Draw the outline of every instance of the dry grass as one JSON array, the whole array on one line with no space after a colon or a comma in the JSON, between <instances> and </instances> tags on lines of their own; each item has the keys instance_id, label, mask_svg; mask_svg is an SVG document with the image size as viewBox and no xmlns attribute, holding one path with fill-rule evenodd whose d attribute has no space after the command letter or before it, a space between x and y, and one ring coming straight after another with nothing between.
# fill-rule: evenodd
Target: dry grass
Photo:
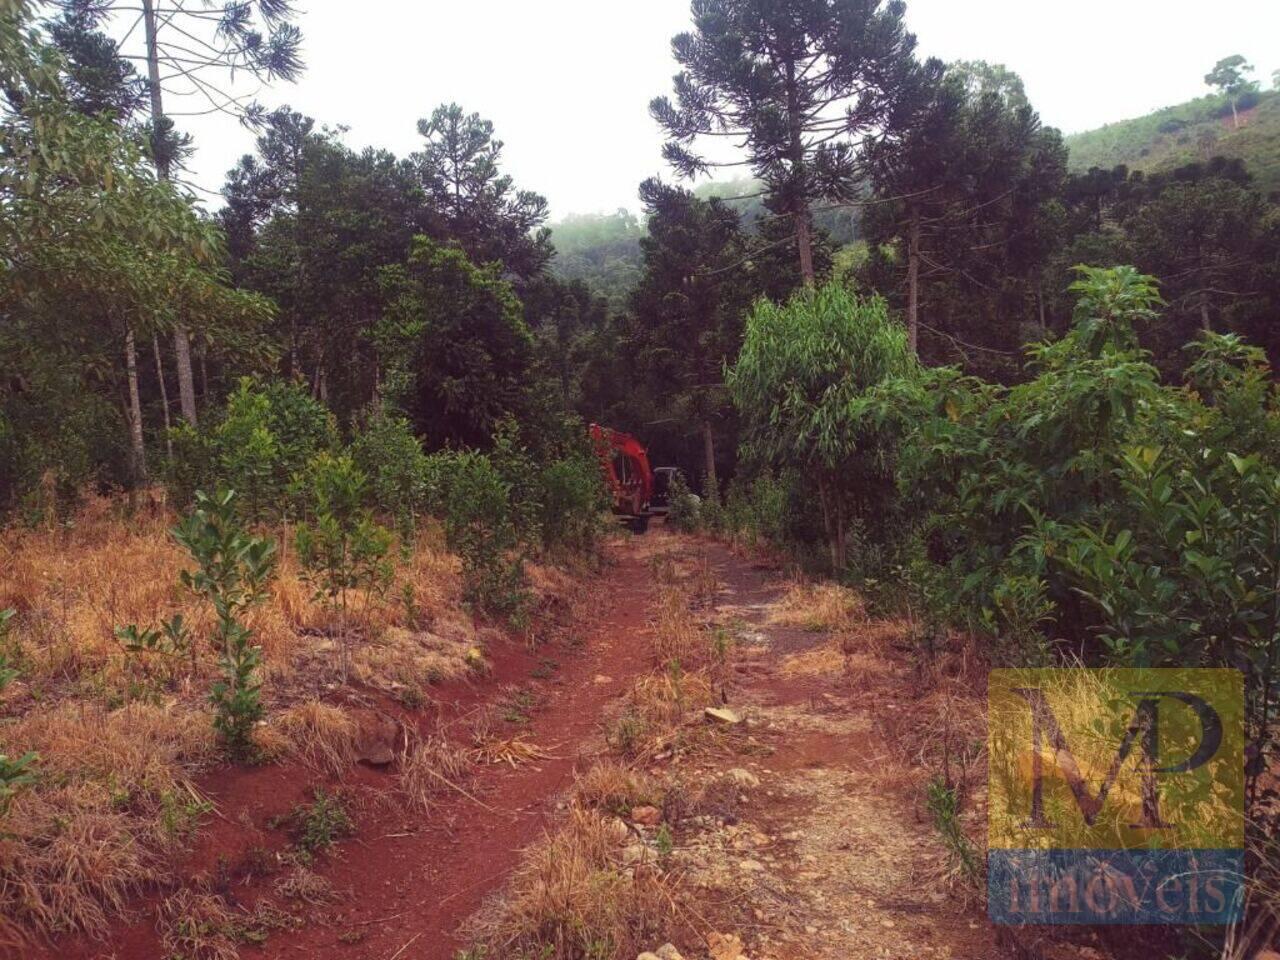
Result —
<instances>
[{"instance_id":1,"label":"dry grass","mask_svg":"<svg viewBox=\"0 0 1280 960\"><path fill-rule=\"evenodd\" d=\"M493 737L480 741L469 755L478 763L495 764L505 764L513 768L525 763L541 760L554 759L554 756L522 735L509 737Z\"/></svg>"},{"instance_id":2,"label":"dry grass","mask_svg":"<svg viewBox=\"0 0 1280 960\"><path fill-rule=\"evenodd\" d=\"M634 806L661 806L663 792L655 779L646 773L613 761L605 760L594 764L575 780L572 793L573 800L580 806L606 812L618 816L628 816Z\"/></svg>"},{"instance_id":3,"label":"dry grass","mask_svg":"<svg viewBox=\"0 0 1280 960\"><path fill-rule=\"evenodd\" d=\"M604 960L629 960L665 936L681 893L675 881L650 867L626 868L621 863L621 836L609 819L595 811L573 809L566 823L526 851L501 900L482 913L473 927L477 937L495 957L534 956L548 960L581 960L588 957Z\"/></svg>"},{"instance_id":4,"label":"dry grass","mask_svg":"<svg viewBox=\"0 0 1280 960\"><path fill-rule=\"evenodd\" d=\"M0 700L0 753L12 756L38 751L38 780L15 798L0 831L0 941L77 931L100 935L123 914L133 896L171 880L176 858L211 807L190 785L200 772L220 760L206 698L218 670L211 611L179 585L179 572L192 563L169 533L178 518L157 501L150 510L128 517L119 501L90 497L71 523L34 530L0 529L0 609L16 607L4 654L20 672ZM309 696L337 670L329 612L302 578L288 528L265 529L281 543L278 566L263 603L247 614L255 643L261 647L269 723L256 734L268 754L296 755L316 769L337 775L354 761L356 725L341 709L309 700L281 710L278 705ZM460 607L459 565L427 527L408 559L401 558L388 593L366 605L357 599L355 621L357 677L375 687L457 676L474 644L474 628ZM195 637L191 659L125 653L115 638L115 628L131 623L149 626L181 612ZM181 955L223 956L220 945L198 947L184 940ZM168 908L200 911L212 904L208 900L172 900Z\"/></svg>"},{"instance_id":5,"label":"dry grass","mask_svg":"<svg viewBox=\"0 0 1280 960\"><path fill-rule=\"evenodd\" d=\"M431 735L410 744L403 753L399 766L399 786L409 808L425 813L434 809L441 797L451 791L459 790L461 781L467 776L472 764L467 753L442 735Z\"/></svg>"},{"instance_id":6,"label":"dry grass","mask_svg":"<svg viewBox=\"0 0 1280 960\"><path fill-rule=\"evenodd\" d=\"M362 645L355 650L353 658L353 674L356 679L371 685L397 685L418 689L428 685L458 679L473 669L477 658L484 659L481 650L470 636L448 638L424 631L413 631L400 627L391 626L377 640Z\"/></svg>"},{"instance_id":7,"label":"dry grass","mask_svg":"<svg viewBox=\"0 0 1280 960\"><path fill-rule=\"evenodd\" d=\"M238 953L235 935L237 930L236 918L220 896L184 888L165 899L160 908L159 930L168 956L185 960L236 960Z\"/></svg>"},{"instance_id":8,"label":"dry grass","mask_svg":"<svg viewBox=\"0 0 1280 960\"><path fill-rule=\"evenodd\" d=\"M824 632L842 635L850 633L868 621L864 604L858 592L835 583L823 582L816 583L800 582L792 586L776 607L772 618L773 622L781 625L798 627L815 633Z\"/></svg>"},{"instance_id":9,"label":"dry grass","mask_svg":"<svg viewBox=\"0 0 1280 960\"><path fill-rule=\"evenodd\" d=\"M188 780L216 754L208 716L178 707L134 703L113 711L96 704L66 703L31 713L4 728L0 752L19 754L31 749L40 752L40 779L35 789L19 795L11 807L0 846L0 913L41 934L75 930L99 933L123 910L128 897L156 878L168 854L184 842L208 808Z\"/></svg>"},{"instance_id":10,"label":"dry grass","mask_svg":"<svg viewBox=\"0 0 1280 960\"><path fill-rule=\"evenodd\" d=\"M277 894L288 899L296 900L313 905L318 905L332 901L335 896L332 885L328 880L300 865L287 875L278 879L273 888Z\"/></svg>"},{"instance_id":11,"label":"dry grass","mask_svg":"<svg viewBox=\"0 0 1280 960\"><path fill-rule=\"evenodd\" d=\"M288 753L297 757L313 769L338 776L356 762L359 727L355 719L341 707L310 700L290 707L271 717L271 725L282 737Z\"/></svg>"}]
</instances>

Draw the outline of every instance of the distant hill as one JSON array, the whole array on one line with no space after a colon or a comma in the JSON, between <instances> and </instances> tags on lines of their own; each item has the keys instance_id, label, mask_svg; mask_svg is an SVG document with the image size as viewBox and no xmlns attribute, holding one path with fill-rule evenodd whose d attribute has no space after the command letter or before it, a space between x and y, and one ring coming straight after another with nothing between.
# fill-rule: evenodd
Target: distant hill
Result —
<instances>
[{"instance_id":1,"label":"distant hill","mask_svg":"<svg viewBox=\"0 0 1280 960\"><path fill-rule=\"evenodd\" d=\"M1230 103L1224 96L1212 95L1162 109L1145 116L1111 124L1064 138L1070 151L1069 167L1080 173L1092 167L1110 168L1120 164L1146 172L1165 170L1218 155L1244 160L1262 192L1280 191L1280 92L1270 91L1246 96L1240 104L1240 128L1234 128Z\"/></svg>"}]
</instances>

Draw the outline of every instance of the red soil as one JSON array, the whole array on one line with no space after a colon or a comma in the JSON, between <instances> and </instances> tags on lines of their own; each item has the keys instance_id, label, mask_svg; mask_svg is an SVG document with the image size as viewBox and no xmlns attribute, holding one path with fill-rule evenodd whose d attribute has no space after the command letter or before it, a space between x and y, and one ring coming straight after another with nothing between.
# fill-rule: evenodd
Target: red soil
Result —
<instances>
[{"instance_id":1,"label":"red soil","mask_svg":"<svg viewBox=\"0 0 1280 960\"><path fill-rule=\"evenodd\" d=\"M435 715L406 714L426 730L464 718L482 704L499 700L504 686L527 683L541 701L525 733L553 758L515 767L483 766L465 784L467 795L450 791L428 821L375 798L390 798L394 772L360 767L341 778L343 788L366 787L360 794L376 799L358 812L358 834L319 859L313 869L331 883L336 896L319 923L271 933L263 945L241 947L242 957L384 958L396 955L403 960L451 960L464 944L458 937L458 925L480 907L516 864L521 849L542 835L562 791L573 781L579 746L595 732L607 703L621 695L647 664L643 632L652 594L651 577L636 551L625 549L593 590L600 599L576 649L544 647L531 653L516 639L490 649L494 670L488 681L436 690ZM187 878L204 875L232 903L251 910L260 899L271 897L275 877L254 870L286 845L286 838L269 821L307 799L318 778L300 765L280 765L258 768L217 770L198 785L220 811L218 817L204 824L198 843L179 873ZM123 920L103 943L73 937L20 952L31 960L81 960L110 957L120 960L157 960L165 954L153 922L157 895L139 902L130 921ZM549 678L530 679L543 657L553 657L561 666Z\"/></svg>"}]
</instances>

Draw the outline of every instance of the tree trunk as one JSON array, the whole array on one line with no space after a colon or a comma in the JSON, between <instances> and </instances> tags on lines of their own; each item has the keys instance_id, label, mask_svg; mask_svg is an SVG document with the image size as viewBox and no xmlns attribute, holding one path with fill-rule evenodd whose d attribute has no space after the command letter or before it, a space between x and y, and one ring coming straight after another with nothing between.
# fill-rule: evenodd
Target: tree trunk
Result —
<instances>
[{"instance_id":1,"label":"tree trunk","mask_svg":"<svg viewBox=\"0 0 1280 960\"><path fill-rule=\"evenodd\" d=\"M1200 302L1201 321L1202 329L1207 332L1212 331L1208 298L1207 294L1202 294Z\"/></svg>"},{"instance_id":2,"label":"tree trunk","mask_svg":"<svg viewBox=\"0 0 1280 960\"><path fill-rule=\"evenodd\" d=\"M174 337L175 354L178 377L180 404L183 417L194 427L198 423L191 355L190 341L186 327L180 323L175 326Z\"/></svg>"},{"instance_id":3,"label":"tree trunk","mask_svg":"<svg viewBox=\"0 0 1280 960\"><path fill-rule=\"evenodd\" d=\"M171 432L171 423L168 394L158 337L154 333L152 339L153 349L158 381L162 402L163 420L165 431L165 439L168 458L172 461L173 457L173 448Z\"/></svg>"},{"instance_id":4,"label":"tree trunk","mask_svg":"<svg viewBox=\"0 0 1280 960\"><path fill-rule=\"evenodd\" d=\"M198 351L201 380L201 391L200 398L207 411L209 399L209 385L207 365L207 348L203 344Z\"/></svg>"},{"instance_id":5,"label":"tree trunk","mask_svg":"<svg viewBox=\"0 0 1280 960\"><path fill-rule=\"evenodd\" d=\"M710 497L713 493L718 498L719 491L715 460L714 439L710 420L703 420L703 438L705 469L705 487L704 494Z\"/></svg>"},{"instance_id":6,"label":"tree trunk","mask_svg":"<svg viewBox=\"0 0 1280 960\"><path fill-rule=\"evenodd\" d=\"M143 435L135 335L130 325L126 328L125 345L127 379L129 402L129 420L132 479L135 487L145 481L147 476L145 458L145 449Z\"/></svg>"},{"instance_id":7,"label":"tree trunk","mask_svg":"<svg viewBox=\"0 0 1280 960\"><path fill-rule=\"evenodd\" d=\"M148 76L148 82L153 138L152 144L159 178L168 181L171 174L168 154L161 146L164 129L163 93L161 84L154 0L142 0ZM181 410L184 418L196 426L197 419L189 340L186 328L179 322L174 331L174 344Z\"/></svg>"},{"instance_id":8,"label":"tree trunk","mask_svg":"<svg viewBox=\"0 0 1280 960\"><path fill-rule=\"evenodd\" d=\"M1239 118L1236 100L1233 96L1230 101L1233 115L1233 129L1239 129Z\"/></svg>"},{"instance_id":9,"label":"tree trunk","mask_svg":"<svg viewBox=\"0 0 1280 960\"><path fill-rule=\"evenodd\" d=\"M825 476L819 475L819 491L820 503L825 533L827 537L833 572L839 569L839 548L833 519L828 486Z\"/></svg>"},{"instance_id":10,"label":"tree trunk","mask_svg":"<svg viewBox=\"0 0 1280 960\"><path fill-rule=\"evenodd\" d=\"M803 184L803 172L805 165L804 120L798 98L796 66L795 62L786 62L786 83L787 117L789 136L788 152L791 165L791 175L796 184ZM815 281L812 248L812 233L806 194L800 193L793 196L792 211L801 275L805 285L812 286Z\"/></svg>"},{"instance_id":11,"label":"tree trunk","mask_svg":"<svg viewBox=\"0 0 1280 960\"><path fill-rule=\"evenodd\" d=\"M919 270L920 248L920 227L918 211L913 208L909 228L908 257L908 291L907 320L909 347L913 354L918 354L919 312Z\"/></svg>"},{"instance_id":12,"label":"tree trunk","mask_svg":"<svg viewBox=\"0 0 1280 960\"><path fill-rule=\"evenodd\" d=\"M802 278L805 284L812 286L815 281L815 273L813 261L811 228L808 211L805 207L795 213L794 218L798 253Z\"/></svg>"},{"instance_id":13,"label":"tree trunk","mask_svg":"<svg viewBox=\"0 0 1280 960\"><path fill-rule=\"evenodd\" d=\"M842 576L847 564L847 555L845 509L843 499L835 498L836 569L835 573L837 577Z\"/></svg>"}]
</instances>

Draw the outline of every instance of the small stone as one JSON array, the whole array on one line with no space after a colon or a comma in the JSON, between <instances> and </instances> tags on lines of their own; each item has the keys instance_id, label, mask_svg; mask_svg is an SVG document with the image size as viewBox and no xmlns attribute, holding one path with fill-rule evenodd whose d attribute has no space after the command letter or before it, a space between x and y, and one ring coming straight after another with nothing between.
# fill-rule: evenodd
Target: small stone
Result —
<instances>
[{"instance_id":1,"label":"small stone","mask_svg":"<svg viewBox=\"0 0 1280 960\"><path fill-rule=\"evenodd\" d=\"M355 741L355 755L357 760L376 766L387 766L395 760L400 739L400 725L394 720L372 711L360 711L354 718L357 724L357 731Z\"/></svg>"},{"instance_id":2,"label":"small stone","mask_svg":"<svg viewBox=\"0 0 1280 960\"><path fill-rule=\"evenodd\" d=\"M706 707L704 711L704 716L710 721L714 723L731 726L740 724L743 722L741 717L734 711L727 708Z\"/></svg>"},{"instance_id":3,"label":"small stone","mask_svg":"<svg viewBox=\"0 0 1280 960\"><path fill-rule=\"evenodd\" d=\"M598 685L604 685L613 682L613 678L609 676L601 674L599 674L594 677L594 683Z\"/></svg>"},{"instance_id":4,"label":"small stone","mask_svg":"<svg viewBox=\"0 0 1280 960\"><path fill-rule=\"evenodd\" d=\"M674 945L670 943L665 943L655 952L659 960L685 960Z\"/></svg>"},{"instance_id":5,"label":"small stone","mask_svg":"<svg viewBox=\"0 0 1280 960\"><path fill-rule=\"evenodd\" d=\"M638 806L631 809L631 820L638 825L649 826L656 826L661 822L662 818L661 812L658 808L651 806Z\"/></svg>"},{"instance_id":6,"label":"small stone","mask_svg":"<svg viewBox=\"0 0 1280 960\"><path fill-rule=\"evenodd\" d=\"M765 868L760 862L750 859L745 859L739 863L739 868L744 872L764 872Z\"/></svg>"},{"instance_id":7,"label":"small stone","mask_svg":"<svg viewBox=\"0 0 1280 960\"><path fill-rule=\"evenodd\" d=\"M881 920L881 926L888 928L892 928L896 925L894 921L886 918Z\"/></svg>"},{"instance_id":8,"label":"small stone","mask_svg":"<svg viewBox=\"0 0 1280 960\"><path fill-rule=\"evenodd\" d=\"M727 777L740 786L748 788L758 787L760 784L760 779L754 774L743 768L732 768L727 773Z\"/></svg>"}]
</instances>

